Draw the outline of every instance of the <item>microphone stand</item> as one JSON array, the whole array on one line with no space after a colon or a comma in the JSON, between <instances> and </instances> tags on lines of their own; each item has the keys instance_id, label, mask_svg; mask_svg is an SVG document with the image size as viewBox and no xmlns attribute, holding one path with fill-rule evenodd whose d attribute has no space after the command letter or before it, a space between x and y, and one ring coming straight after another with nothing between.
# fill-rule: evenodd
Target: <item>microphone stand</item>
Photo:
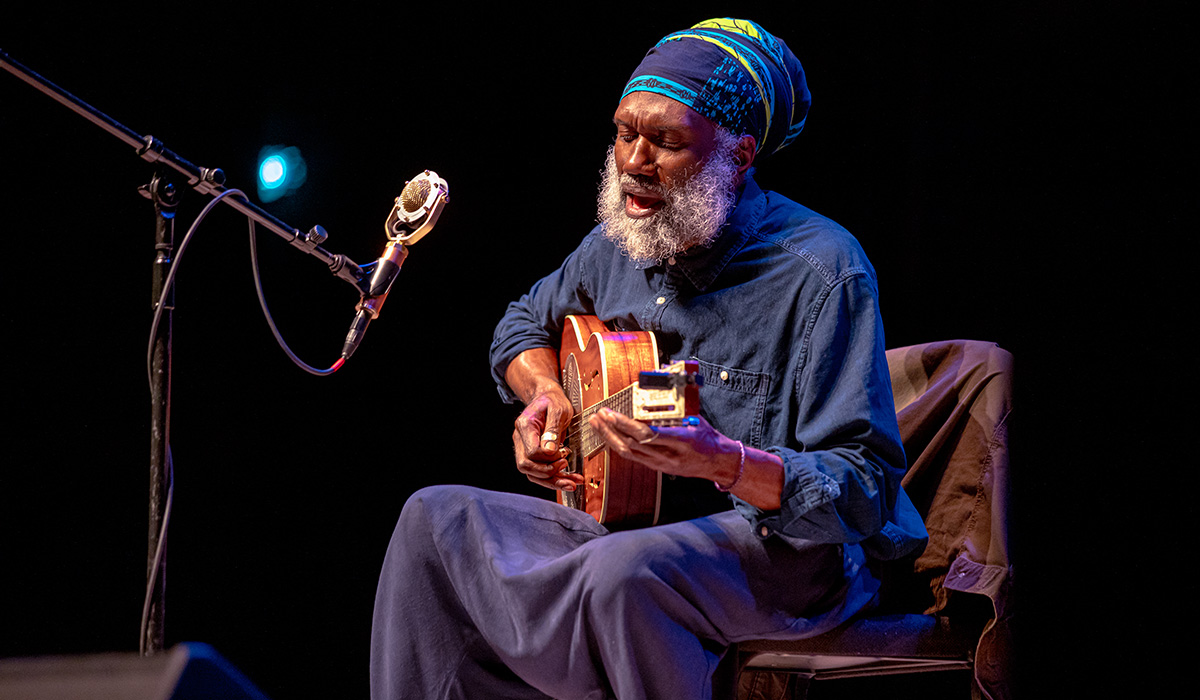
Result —
<instances>
[{"instance_id":1,"label":"microphone stand","mask_svg":"<svg viewBox=\"0 0 1200 700\"><path fill-rule=\"evenodd\" d=\"M216 196L224 192L225 175L220 169L199 167L168 149L155 137L136 133L12 59L6 52L0 49L0 66L17 77L135 149L138 156L157 167L149 184L139 187L139 192L153 203L155 214L155 255L152 274L152 313L160 297L173 259L174 241L174 216L179 198L179 191L171 176L181 176L189 187L201 194ZM171 461L169 446L171 362L171 340L173 297L173 292L167 298L153 342L150 361L151 425L150 491L147 584L153 582L147 620L140 642L141 653L148 655L163 650L166 554L164 523L170 487ZM334 275L350 283L363 295L368 294L376 261L360 266L341 254L333 254L319 247L329 236L321 226L315 226L306 234L288 225L244 198L231 194L222 200L299 249L325 263Z\"/></svg>"},{"instance_id":2,"label":"microphone stand","mask_svg":"<svg viewBox=\"0 0 1200 700\"><path fill-rule=\"evenodd\" d=\"M138 647L145 655L164 650L164 632L166 569L166 534L164 528L169 489L168 479L173 479L169 453L172 312L174 308L174 293L172 289L168 294L160 321L155 331L150 359L151 429L149 530L147 565L148 606ZM180 194L174 185L157 171L149 184L139 190L153 201L155 216L155 257L152 269L151 304L156 305L159 301L173 260L174 238L174 215Z\"/></svg>"}]
</instances>

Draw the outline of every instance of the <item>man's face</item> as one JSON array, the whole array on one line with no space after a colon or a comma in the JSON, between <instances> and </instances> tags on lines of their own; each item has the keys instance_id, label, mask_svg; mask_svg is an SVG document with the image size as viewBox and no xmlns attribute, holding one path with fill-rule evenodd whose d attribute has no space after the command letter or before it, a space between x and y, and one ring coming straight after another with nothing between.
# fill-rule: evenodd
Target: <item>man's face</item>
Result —
<instances>
[{"instance_id":1,"label":"man's face","mask_svg":"<svg viewBox=\"0 0 1200 700\"><path fill-rule=\"evenodd\" d=\"M625 205L626 215L635 219L652 216L663 207L662 189L681 186L700 169L703 162L712 152L716 144L716 128L713 123L682 103L658 94L647 92L633 92L622 100L612 118L618 132L614 147L614 157L619 174L633 176L633 181L627 181L621 186L626 198Z\"/></svg>"},{"instance_id":2,"label":"man's face","mask_svg":"<svg viewBox=\"0 0 1200 700\"><path fill-rule=\"evenodd\" d=\"M618 134L608 158L598 200L598 214L606 236L635 261L657 262L714 240L736 200L736 188L741 176L736 160L740 141L680 102L652 93L636 92L623 99L614 116Z\"/></svg>"}]
</instances>

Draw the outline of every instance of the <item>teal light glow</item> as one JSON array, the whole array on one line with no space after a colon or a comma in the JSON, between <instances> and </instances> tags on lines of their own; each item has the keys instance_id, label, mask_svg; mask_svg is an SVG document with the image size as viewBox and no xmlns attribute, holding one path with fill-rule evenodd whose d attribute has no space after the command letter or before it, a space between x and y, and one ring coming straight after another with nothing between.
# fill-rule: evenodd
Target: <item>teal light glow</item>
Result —
<instances>
[{"instance_id":1,"label":"teal light glow","mask_svg":"<svg viewBox=\"0 0 1200 700\"><path fill-rule=\"evenodd\" d=\"M275 145L262 148L258 160L258 190L259 198L263 203L271 202L291 194L304 184L307 172L305 162L298 147Z\"/></svg>"},{"instance_id":2,"label":"teal light glow","mask_svg":"<svg viewBox=\"0 0 1200 700\"><path fill-rule=\"evenodd\" d=\"M288 172L287 164L284 158L279 155L271 155L263 160L259 169L259 176L262 186L267 189L275 189L282 186L286 183Z\"/></svg>"}]
</instances>

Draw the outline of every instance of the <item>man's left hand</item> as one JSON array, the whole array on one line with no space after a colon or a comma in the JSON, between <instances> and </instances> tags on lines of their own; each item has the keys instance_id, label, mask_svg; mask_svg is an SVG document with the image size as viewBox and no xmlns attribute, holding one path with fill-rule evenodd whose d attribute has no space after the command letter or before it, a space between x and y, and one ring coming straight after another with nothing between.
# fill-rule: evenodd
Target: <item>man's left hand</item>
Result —
<instances>
[{"instance_id":1,"label":"man's left hand","mask_svg":"<svg viewBox=\"0 0 1200 700\"><path fill-rule=\"evenodd\" d=\"M723 435L701 417L696 426L676 427L652 427L609 409L602 409L589 417L589 423L605 441L608 447L624 458L664 473L706 479L731 489L738 497L764 510L780 509L784 477L783 462L777 455L744 445Z\"/></svg>"},{"instance_id":2,"label":"man's left hand","mask_svg":"<svg viewBox=\"0 0 1200 700\"><path fill-rule=\"evenodd\" d=\"M652 427L609 409L602 409L590 417L592 429L597 430L608 446L620 456L661 472L681 476L703 478L726 484L733 482L737 475L743 447L717 431L702 417L696 426L676 427Z\"/></svg>"}]
</instances>

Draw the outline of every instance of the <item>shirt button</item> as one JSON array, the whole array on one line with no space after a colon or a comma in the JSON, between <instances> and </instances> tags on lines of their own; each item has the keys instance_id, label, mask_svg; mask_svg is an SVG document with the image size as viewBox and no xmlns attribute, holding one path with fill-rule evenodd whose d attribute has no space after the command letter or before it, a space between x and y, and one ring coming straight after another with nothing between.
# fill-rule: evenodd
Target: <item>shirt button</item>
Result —
<instances>
[{"instance_id":1,"label":"shirt button","mask_svg":"<svg viewBox=\"0 0 1200 700\"><path fill-rule=\"evenodd\" d=\"M721 371L719 376L722 381L728 381L729 377L728 371Z\"/></svg>"},{"instance_id":2,"label":"shirt button","mask_svg":"<svg viewBox=\"0 0 1200 700\"><path fill-rule=\"evenodd\" d=\"M672 256L667 259L667 261L668 265L672 265L672 266L676 264L676 259Z\"/></svg>"},{"instance_id":3,"label":"shirt button","mask_svg":"<svg viewBox=\"0 0 1200 700\"><path fill-rule=\"evenodd\" d=\"M767 526L762 526L760 529L760 533L762 537L767 537L770 533L770 532Z\"/></svg>"},{"instance_id":4,"label":"shirt button","mask_svg":"<svg viewBox=\"0 0 1200 700\"><path fill-rule=\"evenodd\" d=\"M666 302L666 298L662 296L661 296L656 299L656 304L661 305L665 303Z\"/></svg>"}]
</instances>

